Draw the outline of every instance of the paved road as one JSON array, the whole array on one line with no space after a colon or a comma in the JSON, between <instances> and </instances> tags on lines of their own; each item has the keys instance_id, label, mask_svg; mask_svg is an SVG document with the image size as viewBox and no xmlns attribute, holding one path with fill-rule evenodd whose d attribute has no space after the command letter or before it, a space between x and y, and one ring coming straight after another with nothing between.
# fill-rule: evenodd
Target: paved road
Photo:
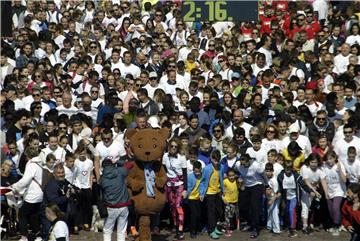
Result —
<instances>
[{"instance_id":1,"label":"paved road","mask_svg":"<svg viewBox=\"0 0 360 241\"><path fill-rule=\"evenodd\" d=\"M289 240L298 241L346 241L350 240L350 234L342 232L340 236L336 237L333 236L329 233L324 232L324 231L312 233L311 235L304 235L301 233L299 233L298 237L293 238L289 238L285 232L280 235L273 236L275 235L263 231L257 239L250 239L249 236L250 236L248 232L234 232L233 237L220 237L219 241L223 240L250 241L291 241ZM81 232L79 236L72 236L71 241L83 240L92 241L102 241L102 233L85 232ZM164 231L161 235L157 237L153 237L153 241L174 241L174 236ZM208 235L200 235L193 241L206 241L211 240ZM186 232L185 240L192 240ZM116 241L115 234L112 240ZM130 241L133 239L126 239Z\"/></svg>"}]
</instances>

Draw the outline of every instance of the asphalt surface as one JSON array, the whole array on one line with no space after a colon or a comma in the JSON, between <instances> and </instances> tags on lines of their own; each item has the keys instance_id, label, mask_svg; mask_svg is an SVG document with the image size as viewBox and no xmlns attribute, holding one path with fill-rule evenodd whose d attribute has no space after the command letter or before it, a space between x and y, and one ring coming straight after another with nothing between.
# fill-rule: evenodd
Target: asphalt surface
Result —
<instances>
[{"instance_id":1,"label":"asphalt surface","mask_svg":"<svg viewBox=\"0 0 360 241\"><path fill-rule=\"evenodd\" d=\"M266 231L261 232L257 239L250 239L250 232L239 232L235 231L232 237L221 236L220 240L255 241L288 241L292 240L297 241L346 241L350 240L350 233L341 232L340 236L335 237L325 231L315 232L309 235L305 235L298 231L298 236L294 238L289 238L287 232L283 232L279 235L274 235ZM79 240L98 241L103 241L102 233L87 232L81 232L80 235L70 237L71 241ZM173 235L166 231L161 231L161 236L153 236L153 241L174 241L174 235ZM185 233L185 240L204 241L211 240L209 236L204 234L198 235L196 239L190 239L189 233ZM116 236L114 233L112 240L116 241ZM132 241L132 238L128 238L127 241Z\"/></svg>"}]
</instances>

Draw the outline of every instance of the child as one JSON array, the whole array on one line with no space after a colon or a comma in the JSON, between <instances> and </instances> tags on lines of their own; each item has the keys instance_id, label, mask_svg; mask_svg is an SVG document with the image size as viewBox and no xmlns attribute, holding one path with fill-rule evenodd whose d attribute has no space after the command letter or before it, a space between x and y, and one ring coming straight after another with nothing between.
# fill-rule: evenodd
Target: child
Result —
<instances>
[{"instance_id":1,"label":"child","mask_svg":"<svg viewBox=\"0 0 360 241\"><path fill-rule=\"evenodd\" d=\"M43 190L44 190L46 186L53 176L53 172L54 166L56 162L56 158L54 154L51 153L46 156L46 160L45 165L43 165L42 183L41 185Z\"/></svg>"},{"instance_id":2,"label":"child","mask_svg":"<svg viewBox=\"0 0 360 241\"><path fill-rule=\"evenodd\" d=\"M224 191L223 198L222 196L225 206L225 218L226 232L225 236L230 237L232 236L232 232L230 228L231 221L235 214L237 222L237 229L241 228L240 227L239 215L238 204L238 184L236 178L237 178L235 170L231 168L229 168L226 173L227 177L224 180Z\"/></svg>"},{"instance_id":3,"label":"child","mask_svg":"<svg viewBox=\"0 0 360 241\"><path fill-rule=\"evenodd\" d=\"M189 150L187 157L187 175L190 175L193 171L194 166L193 168L194 163L198 161L201 165L202 169L203 168L205 167L205 163L203 161L199 160L198 159L198 152L197 148L193 147Z\"/></svg>"},{"instance_id":4,"label":"child","mask_svg":"<svg viewBox=\"0 0 360 241\"><path fill-rule=\"evenodd\" d=\"M77 174L78 168L74 165L75 161L75 156L73 153L69 152L68 152L65 157L65 163L64 167L65 171L65 178L70 184L74 184L75 176L76 178Z\"/></svg>"},{"instance_id":5,"label":"child","mask_svg":"<svg viewBox=\"0 0 360 241\"><path fill-rule=\"evenodd\" d=\"M221 161L221 163L224 167L224 174L226 174L229 168L235 170L236 166L237 168L241 165L237 156L238 150L237 146L233 143L230 143L228 147L227 148L227 154Z\"/></svg>"},{"instance_id":6,"label":"child","mask_svg":"<svg viewBox=\"0 0 360 241\"><path fill-rule=\"evenodd\" d=\"M339 228L341 224L341 215L340 210L343 199L345 196L346 186L345 181L346 183L346 176L345 171L343 165L338 161L336 153L333 151L328 151L324 157L325 164L324 164L322 169L326 176L326 183L327 181L329 199L327 199L327 203L331 218L335 227L332 229L332 236L339 236Z\"/></svg>"},{"instance_id":7,"label":"child","mask_svg":"<svg viewBox=\"0 0 360 241\"><path fill-rule=\"evenodd\" d=\"M358 183L352 183L348 186L347 193L347 199L344 204L341 210L343 216L343 220L342 223L345 227L351 234L351 241L355 241L359 240L360 230L360 184Z\"/></svg>"},{"instance_id":8,"label":"child","mask_svg":"<svg viewBox=\"0 0 360 241\"><path fill-rule=\"evenodd\" d=\"M283 169L283 166L277 162L278 156L278 154L276 150L274 149L272 149L268 151L267 156L267 162L272 164L273 166L274 172L273 174L276 179L278 175Z\"/></svg>"},{"instance_id":9,"label":"child","mask_svg":"<svg viewBox=\"0 0 360 241\"><path fill-rule=\"evenodd\" d=\"M78 219L76 223L78 224L83 224L85 232L90 230L89 222L90 224L91 218L92 209L91 202L92 192L93 168L94 170L93 162L90 158L91 153L87 146L83 145L79 145L75 152L77 158L75 161L75 165L78 169L78 171L74 181L75 181L75 186L77 186L80 190L78 201L79 201L78 206L79 215L77 215Z\"/></svg>"},{"instance_id":10,"label":"child","mask_svg":"<svg viewBox=\"0 0 360 241\"><path fill-rule=\"evenodd\" d=\"M289 222L289 237L297 237L296 228L296 223L297 219L296 214L296 209L299 197L298 194L298 188L303 178L293 169L293 163L290 161L286 161L284 164L284 170L279 174L277 178L279 188L277 193L281 194L282 199L285 203L285 212L288 218ZM303 188L308 191L306 186Z\"/></svg>"},{"instance_id":11,"label":"child","mask_svg":"<svg viewBox=\"0 0 360 241\"><path fill-rule=\"evenodd\" d=\"M350 146L348 149L347 154L347 160L342 162L342 163L345 167L347 176L347 181L350 183L358 183L360 180L360 162L358 158L357 160L357 152L355 147L354 146Z\"/></svg>"},{"instance_id":12,"label":"child","mask_svg":"<svg viewBox=\"0 0 360 241\"><path fill-rule=\"evenodd\" d=\"M190 208L191 215L190 216L190 236L192 239L196 238L197 232L198 230L201 217L201 206L199 189L201 177L202 177L202 165L199 161L195 161L193 164L193 171L189 174L188 175L188 179L187 192L188 204Z\"/></svg>"},{"instance_id":13,"label":"child","mask_svg":"<svg viewBox=\"0 0 360 241\"><path fill-rule=\"evenodd\" d=\"M208 215L208 230L212 239L219 239L222 232L217 229L216 226L217 223L223 216L221 193L223 192L223 167L220 162L221 155L219 150L212 151L210 156L211 164L207 165L204 169L199 188L200 196L200 201L206 200L207 211Z\"/></svg>"},{"instance_id":14,"label":"child","mask_svg":"<svg viewBox=\"0 0 360 241\"><path fill-rule=\"evenodd\" d=\"M310 208L315 196L318 203L321 198L321 194L319 193L320 187L320 182L325 192L325 196L328 197L327 190L327 184L325 178L326 177L324 173L320 167L320 159L319 155L311 153L305 161L305 165L302 166L300 172L303 178L306 185L310 190L310 192L303 191L301 197L301 205L302 209L301 213L303 225L303 233L310 234L311 230L308 225L308 219Z\"/></svg>"},{"instance_id":15,"label":"child","mask_svg":"<svg viewBox=\"0 0 360 241\"><path fill-rule=\"evenodd\" d=\"M267 228L273 232L275 234L280 234L279 208L280 198L278 198L282 195L278 192L278 183L276 178L277 178L274 174L274 167L272 163L267 163L265 166L265 173L267 180L266 194L267 204Z\"/></svg>"}]
</instances>

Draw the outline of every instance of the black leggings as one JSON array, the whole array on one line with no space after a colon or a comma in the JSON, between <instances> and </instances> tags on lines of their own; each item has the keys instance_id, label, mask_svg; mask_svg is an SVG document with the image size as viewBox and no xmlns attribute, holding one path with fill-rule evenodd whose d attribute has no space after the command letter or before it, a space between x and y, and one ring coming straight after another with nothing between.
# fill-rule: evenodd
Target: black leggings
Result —
<instances>
[{"instance_id":1,"label":"black leggings","mask_svg":"<svg viewBox=\"0 0 360 241\"><path fill-rule=\"evenodd\" d=\"M89 187L89 189L81 189L78 198L78 208L76 217L76 226L79 226L83 224L91 224L92 210L91 200L92 196L92 191Z\"/></svg>"},{"instance_id":2,"label":"black leggings","mask_svg":"<svg viewBox=\"0 0 360 241\"><path fill-rule=\"evenodd\" d=\"M34 234L38 235L40 231L40 217L41 203L29 203L24 201L23 205L22 206L19 210L19 230L21 235L24 236L28 236L28 225L30 225L31 229Z\"/></svg>"},{"instance_id":3,"label":"black leggings","mask_svg":"<svg viewBox=\"0 0 360 241\"><path fill-rule=\"evenodd\" d=\"M190 215L190 233L195 234L196 234L198 230L199 232L201 220L201 201L199 200L189 200L188 203L190 210L189 217Z\"/></svg>"}]
</instances>

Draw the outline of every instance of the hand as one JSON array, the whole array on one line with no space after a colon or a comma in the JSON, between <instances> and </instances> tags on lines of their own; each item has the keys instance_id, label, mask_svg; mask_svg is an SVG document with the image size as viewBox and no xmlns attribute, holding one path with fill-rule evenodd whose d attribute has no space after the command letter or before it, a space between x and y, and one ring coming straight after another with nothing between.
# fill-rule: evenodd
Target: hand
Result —
<instances>
[{"instance_id":1,"label":"hand","mask_svg":"<svg viewBox=\"0 0 360 241\"><path fill-rule=\"evenodd\" d=\"M330 197L328 193L325 193L325 197L328 201L330 198Z\"/></svg>"},{"instance_id":2,"label":"hand","mask_svg":"<svg viewBox=\"0 0 360 241\"><path fill-rule=\"evenodd\" d=\"M315 197L317 195L313 192L310 192L311 197Z\"/></svg>"},{"instance_id":3,"label":"hand","mask_svg":"<svg viewBox=\"0 0 360 241\"><path fill-rule=\"evenodd\" d=\"M353 209L354 211L358 211L360 207L360 202L357 202L353 204Z\"/></svg>"},{"instance_id":4,"label":"hand","mask_svg":"<svg viewBox=\"0 0 360 241\"><path fill-rule=\"evenodd\" d=\"M204 198L205 197L200 197L200 201L203 202Z\"/></svg>"},{"instance_id":5,"label":"hand","mask_svg":"<svg viewBox=\"0 0 360 241\"><path fill-rule=\"evenodd\" d=\"M71 190L69 189L66 193L65 197L66 196L68 198L70 198L70 194Z\"/></svg>"},{"instance_id":6,"label":"hand","mask_svg":"<svg viewBox=\"0 0 360 241\"><path fill-rule=\"evenodd\" d=\"M183 198L186 198L187 196L187 191L184 190L182 193Z\"/></svg>"},{"instance_id":7,"label":"hand","mask_svg":"<svg viewBox=\"0 0 360 241\"><path fill-rule=\"evenodd\" d=\"M274 203L274 199L270 199L268 202L268 205L272 205Z\"/></svg>"}]
</instances>

